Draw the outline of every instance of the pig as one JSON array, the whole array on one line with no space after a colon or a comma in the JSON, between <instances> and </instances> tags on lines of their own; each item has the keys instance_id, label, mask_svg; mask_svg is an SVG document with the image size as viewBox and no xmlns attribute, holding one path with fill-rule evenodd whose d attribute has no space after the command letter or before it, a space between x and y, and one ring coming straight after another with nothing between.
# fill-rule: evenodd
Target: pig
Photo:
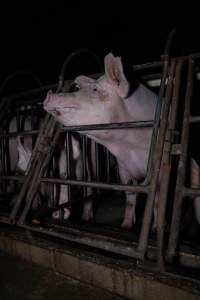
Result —
<instances>
[{"instance_id":1,"label":"pig","mask_svg":"<svg viewBox=\"0 0 200 300\"><path fill-rule=\"evenodd\" d=\"M51 91L48 92L43 104L44 110L53 115L59 123L65 126L110 123L131 122L153 120L155 117L155 113L157 101L157 95L140 82L133 90L134 83L128 80L125 74L123 64L120 57L116 57L110 52L104 59L105 72L101 77L96 80L85 76L78 76L75 80L77 90L70 93L62 93L56 94ZM134 183L144 178L146 174L152 135L152 128L130 128L132 129L99 130L85 131L81 133L86 135L91 139L107 148L116 158L118 164L120 179L123 184ZM126 206L124 216L121 227L127 229L131 229L136 221L135 209L136 205L136 193L126 192ZM89 205L87 213L88 220L92 215L92 206Z\"/></svg>"},{"instance_id":2,"label":"pig","mask_svg":"<svg viewBox=\"0 0 200 300\"><path fill-rule=\"evenodd\" d=\"M25 173L28 167L29 163L32 153L32 149L22 144L20 136L19 138L18 136L17 141L18 159L16 169L22 173ZM83 170L81 156L80 144L78 140L72 135L72 147L73 159L75 167L75 175L78 180L82 179L83 175ZM58 165L58 172L60 178L66 178L67 165L66 154L66 143L62 141L60 141L58 157L55 158L56 162ZM58 194L58 205L65 203L69 201L68 196L68 185L60 185L60 190ZM63 219L66 220L70 217L71 212L69 208L63 208L64 215L63 213ZM52 212L52 217L57 220L60 216L60 210ZM40 192L44 197L46 193L45 187L42 183ZM34 201L33 206L32 206L35 210L39 207L35 204L39 200L37 196L37 201ZM92 189L88 187L87 192L88 196L92 194ZM54 188L54 198L56 198L56 191ZM90 177L90 173L88 170L88 163L87 165L87 170L89 173L88 177ZM87 205L86 207L85 210L87 209Z\"/></svg>"},{"instance_id":3,"label":"pig","mask_svg":"<svg viewBox=\"0 0 200 300\"><path fill-rule=\"evenodd\" d=\"M10 166L10 170L11 174L19 173L24 175L27 170L32 153L32 137L29 135L25 135L22 142L22 138L19 136L10 136L8 145L9 147ZM58 153L57 161L58 167L58 171L60 178L64 178L66 175L66 149L63 140L58 142L63 145L60 145ZM73 157L77 164L76 173L78 180L81 177L80 172L80 163L81 157L80 146L77 140L72 136L72 141ZM36 198L32 206L33 209L38 209L41 203L40 194L43 198L47 198L47 190L45 185L41 183L40 193L38 193ZM68 187L65 185L61 185L60 190L58 194L58 205L68 201L68 192L67 194ZM17 132L17 120L15 116L10 120L8 128L9 132ZM25 118L24 123L23 130L27 131L31 129L31 119L29 116ZM9 181L7 185L7 192L12 194L15 190L15 185L13 181ZM70 211L68 208L64 208L64 219L68 219L70 215ZM57 212L53 212L52 217L56 219L59 217L59 211L55 211ZM15 205L16 197L15 195L10 203L11 206ZM0 174L3 172L2 167L0 162ZM41 119L38 126L39 128L42 121ZM19 122L20 124L22 120L20 118ZM53 195L56 197L56 194Z\"/></svg>"},{"instance_id":4,"label":"pig","mask_svg":"<svg viewBox=\"0 0 200 300\"><path fill-rule=\"evenodd\" d=\"M196 161L192 158L191 157L190 164L190 172L191 188L196 188L200 189L200 168ZM196 219L200 225L200 197L198 196L194 198L194 210L196 218Z\"/></svg>"}]
</instances>

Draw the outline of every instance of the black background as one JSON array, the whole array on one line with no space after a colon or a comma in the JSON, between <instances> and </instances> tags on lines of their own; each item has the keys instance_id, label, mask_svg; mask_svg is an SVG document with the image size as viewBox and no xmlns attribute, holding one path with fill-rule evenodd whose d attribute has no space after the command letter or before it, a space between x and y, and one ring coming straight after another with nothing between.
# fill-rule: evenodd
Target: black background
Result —
<instances>
[{"instance_id":1,"label":"black background","mask_svg":"<svg viewBox=\"0 0 200 300\"><path fill-rule=\"evenodd\" d=\"M41 79L44 84L57 82L62 63L69 53L79 48L88 48L96 52L102 60L105 55L111 51L115 54L125 56L131 64L145 63L149 61L158 60L163 52L166 40L169 33L175 27L177 31L173 45L173 51L174 55L180 55L200 51L200 18L198 14L199 9L194 7L189 3L184 4L182 3L175 7L175 3L171 4L167 2L162 1L159 5L148 2L125 1L63 1L47 2L42 1L11 1L1 2L0 17L0 37L1 41L0 70L0 80L2 81L11 73L17 70L29 70L37 74ZM77 73L84 73L87 67L88 61L83 58L78 62ZM70 73L65 76L71 77Z\"/></svg>"}]
</instances>

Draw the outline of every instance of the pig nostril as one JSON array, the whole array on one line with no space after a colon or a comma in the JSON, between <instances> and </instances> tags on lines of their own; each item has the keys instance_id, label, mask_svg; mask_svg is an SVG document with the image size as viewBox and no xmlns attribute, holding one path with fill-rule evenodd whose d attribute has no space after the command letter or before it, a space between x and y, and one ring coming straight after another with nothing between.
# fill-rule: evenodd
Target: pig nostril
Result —
<instances>
[{"instance_id":1,"label":"pig nostril","mask_svg":"<svg viewBox=\"0 0 200 300\"><path fill-rule=\"evenodd\" d=\"M46 97L43 103L43 105L47 105L50 100L51 95L53 94L52 90L49 90L47 93Z\"/></svg>"}]
</instances>

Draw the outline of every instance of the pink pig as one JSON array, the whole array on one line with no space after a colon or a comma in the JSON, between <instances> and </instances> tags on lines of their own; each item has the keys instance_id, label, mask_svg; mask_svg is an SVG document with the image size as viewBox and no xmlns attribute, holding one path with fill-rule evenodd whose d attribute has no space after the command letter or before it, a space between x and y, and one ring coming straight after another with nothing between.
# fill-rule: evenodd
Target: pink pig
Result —
<instances>
[{"instance_id":1,"label":"pink pig","mask_svg":"<svg viewBox=\"0 0 200 300\"><path fill-rule=\"evenodd\" d=\"M44 109L55 117L57 121L66 126L98 124L106 123L131 122L153 120L155 116L155 112L157 101L157 95L140 83L135 90L131 93L131 85L124 74L123 65L120 57L115 57L111 53L106 56L104 61L105 67L105 74L96 80L83 76L78 76L75 80L78 90L71 93L65 93L55 94L49 91L44 102ZM130 182L136 182L144 178L146 174L152 135L152 128L130 128L132 129L97 130L81 132L106 147L117 159L121 181L124 185ZM126 192L126 206L122 228L131 229L136 220L135 212L136 200L136 193ZM90 205L84 219L89 219L92 214L92 205Z\"/></svg>"}]
</instances>

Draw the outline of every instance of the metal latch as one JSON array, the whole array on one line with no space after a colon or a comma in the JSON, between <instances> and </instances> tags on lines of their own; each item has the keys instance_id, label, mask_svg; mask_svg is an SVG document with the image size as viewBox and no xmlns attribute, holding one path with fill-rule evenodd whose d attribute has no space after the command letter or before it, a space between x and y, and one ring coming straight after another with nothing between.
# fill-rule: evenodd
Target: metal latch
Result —
<instances>
[{"instance_id":1,"label":"metal latch","mask_svg":"<svg viewBox=\"0 0 200 300\"><path fill-rule=\"evenodd\" d=\"M182 145L180 144L173 144L172 147L171 154L174 155L181 155L182 151Z\"/></svg>"}]
</instances>

